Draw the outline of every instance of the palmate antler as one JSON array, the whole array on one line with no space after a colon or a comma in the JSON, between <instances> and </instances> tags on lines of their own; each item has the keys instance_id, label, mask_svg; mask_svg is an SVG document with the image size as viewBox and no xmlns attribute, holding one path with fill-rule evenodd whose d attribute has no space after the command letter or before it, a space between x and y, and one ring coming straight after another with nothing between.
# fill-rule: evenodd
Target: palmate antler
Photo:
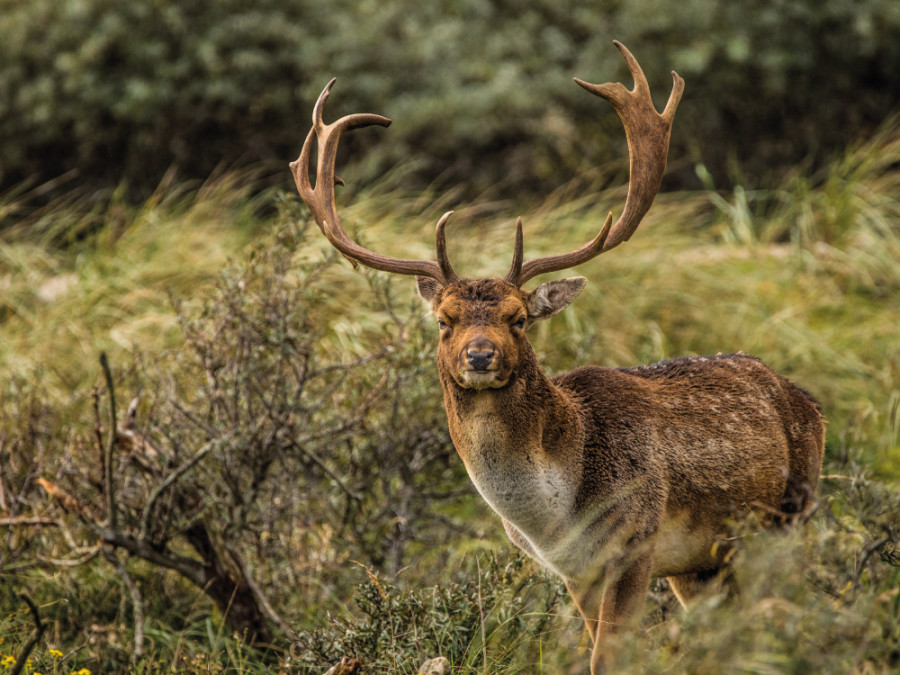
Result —
<instances>
[{"instance_id":1,"label":"palmate antler","mask_svg":"<svg viewBox=\"0 0 900 675\"><path fill-rule=\"evenodd\" d=\"M298 159L290 165L299 193L310 210L320 229L332 245L355 264L359 263L378 270L402 274L430 277L445 286L458 280L446 254L444 227L452 212L445 213L438 223L436 232L438 264L432 261L399 259L375 253L352 241L342 225L335 206L334 185L344 183L335 174L335 165L337 150L341 135L347 130L374 125L388 127L392 120L376 114L355 114L346 116L331 124L325 124L322 117L324 105L336 80L332 79L319 96L313 112L313 126L307 136ZM317 139L318 151L315 188L309 181L309 159L313 136Z\"/></svg>"},{"instance_id":2,"label":"palmate antler","mask_svg":"<svg viewBox=\"0 0 900 675\"><path fill-rule=\"evenodd\" d=\"M630 158L629 187L623 212L613 227L611 213L597 237L575 251L523 262L522 221L518 219L513 262L505 281L519 288L535 276L580 265L629 239L637 228L659 190L666 166L670 135L675 112L684 90L684 81L673 71L673 88L663 114L658 113L653 105L647 80L637 61L623 44L614 42L624 57L635 83L634 89L629 91L621 83L591 84L575 78L575 82L588 91L608 100L616 110L625 128ZM328 241L350 260L382 271L429 277L446 287L458 280L446 254L444 227L452 212L445 213L438 223L436 233L437 262L399 259L377 254L353 242L340 223L334 201L334 186L343 182L334 173L337 148L341 136L345 130L374 125L388 126L392 120L375 114L353 114L328 125L322 121L322 111L335 80L331 80L322 92L313 111L313 127L306 138L299 159L290 165L299 192ZM315 188L311 185L308 174L311 145L314 135L318 141L318 157Z\"/></svg>"},{"instance_id":3,"label":"palmate antler","mask_svg":"<svg viewBox=\"0 0 900 675\"><path fill-rule=\"evenodd\" d=\"M638 62L626 47L618 41L613 42L623 55L634 80L634 89L630 91L620 83L593 84L574 78L575 82L588 91L609 101L617 112L625 128L630 158L629 186L624 210L614 226L610 229L612 218L611 212L596 238L573 252L534 259L523 264L521 250L522 241L521 220L517 224L516 249L512 267L504 280L518 287L534 277L546 273L570 268L585 262L629 239L637 228L659 190L666 167L670 136L675 113L684 89L684 80L673 71L673 88L663 114L657 113L651 97L648 82Z\"/></svg>"}]
</instances>

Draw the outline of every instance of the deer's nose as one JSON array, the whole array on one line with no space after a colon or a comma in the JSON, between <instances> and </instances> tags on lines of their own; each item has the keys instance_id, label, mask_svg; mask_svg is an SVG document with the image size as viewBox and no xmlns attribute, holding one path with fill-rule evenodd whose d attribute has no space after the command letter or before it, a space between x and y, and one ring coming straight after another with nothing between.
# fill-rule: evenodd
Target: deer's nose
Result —
<instances>
[{"instance_id":1,"label":"deer's nose","mask_svg":"<svg viewBox=\"0 0 900 675\"><path fill-rule=\"evenodd\" d=\"M485 338L477 338L467 344L464 351L465 360L471 369L477 371L485 371L489 370L498 354L496 346L490 341Z\"/></svg>"}]
</instances>

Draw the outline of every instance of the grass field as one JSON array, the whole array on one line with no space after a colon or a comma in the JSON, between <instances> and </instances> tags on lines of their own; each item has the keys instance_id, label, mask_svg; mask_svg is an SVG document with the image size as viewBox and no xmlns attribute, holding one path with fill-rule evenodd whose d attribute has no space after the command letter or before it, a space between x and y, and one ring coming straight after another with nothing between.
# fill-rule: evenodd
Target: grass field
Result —
<instances>
[{"instance_id":1,"label":"grass field","mask_svg":"<svg viewBox=\"0 0 900 675\"><path fill-rule=\"evenodd\" d=\"M253 174L233 174L197 187L168 187L139 208L115 202L86 216L77 203L60 203L9 230L0 245L0 461L0 637L0 670L10 668L32 632L33 619L19 592L34 599L47 625L25 672L270 672L322 672L342 655L358 656L374 672L412 672L425 658L446 655L462 673L580 673L589 653L580 622L558 583L510 551L498 521L473 491L448 445L431 358L437 336L409 280L356 271L334 257L315 228L297 228L306 215L294 196L262 190ZM821 176L795 175L773 190L663 194L631 242L577 270L590 284L571 309L534 329L531 340L549 372L589 363L623 367L684 355L744 351L757 356L820 399L829 423L819 509L805 528L788 533L747 533L736 561L740 597L709 596L687 615L677 610L664 584L655 587L641 627L619 643L616 672L881 673L900 665L900 129L895 124L853 150ZM286 315L310 328L299 332L320 361L351 374L322 386L306 420L312 429L360 416L360 425L342 430L336 455L316 454L318 482L302 483L283 469L314 466L282 459L262 469L251 506L227 502L228 469L202 459L185 476L209 491L208 501L171 527L164 544L188 557L192 550L177 538L199 521L237 550L293 636L276 629L268 652L244 645L201 589L137 556L110 559L83 520L36 485L39 477L64 486L84 504L103 503L88 476L98 461L91 449L109 398L97 357L105 351L113 366L121 414L132 396L145 395L138 412L160 446L207 442L210 432L184 431L160 411L181 395L186 406L203 398L203 369L191 355L213 353L243 320L264 346L292 330L279 323ZM408 197L389 176L367 193L343 190L343 222L373 248L398 256L432 257L434 223L445 208L457 208L447 232L451 259L466 276L502 274L511 255L515 206L487 200L461 208L448 196ZM585 178L524 209L526 257L570 249L591 238L608 211L622 208L622 190L598 190ZM410 453L382 464L384 476L356 475L388 440ZM414 503L428 527L382 511L393 498ZM129 492L150 489L121 470L123 520L127 521ZM396 392L365 398L388 378ZM6 195L0 213L17 210L16 195ZM141 655L134 657L138 622L143 632Z\"/></svg>"}]
</instances>

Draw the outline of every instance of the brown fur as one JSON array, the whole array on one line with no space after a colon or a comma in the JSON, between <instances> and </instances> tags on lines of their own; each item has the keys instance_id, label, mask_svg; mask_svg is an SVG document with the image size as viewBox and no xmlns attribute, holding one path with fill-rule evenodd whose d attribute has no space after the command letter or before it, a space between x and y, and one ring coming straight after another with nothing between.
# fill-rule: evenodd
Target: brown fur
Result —
<instances>
[{"instance_id":1,"label":"brown fur","mask_svg":"<svg viewBox=\"0 0 900 675\"><path fill-rule=\"evenodd\" d=\"M585 620L595 645L591 669L603 667L602 637L617 630L640 608L652 577L667 576L680 601L685 602L726 566L726 521L755 510L767 523L788 518L810 509L823 457L824 421L816 400L753 357L742 354L677 359L646 366L618 369L584 366L550 379L541 370L523 328L513 323L527 313L527 323L562 310L577 294L584 280L553 282L530 294L498 279L462 280L446 287L421 283L419 288L443 323L437 359L451 435L476 487L501 517L512 542L562 576ZM486 340L495 352L490 385L483 386L484 373L465 373L470 345L482 350Z\"/></svg>"}]
</instances>

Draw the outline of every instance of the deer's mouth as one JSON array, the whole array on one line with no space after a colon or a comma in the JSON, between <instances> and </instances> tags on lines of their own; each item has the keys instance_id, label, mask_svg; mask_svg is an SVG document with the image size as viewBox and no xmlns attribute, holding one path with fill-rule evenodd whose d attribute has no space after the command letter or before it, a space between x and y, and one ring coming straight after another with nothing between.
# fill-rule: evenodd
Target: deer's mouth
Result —
<instances>
[{"instance_id":1,"label":"deer's mouth","mask_svg":"<svg viewBox=\"0 0 900 675\"><path fill-rule=\"evenodd\" d=\"M508 381L508 374L501 372L499 368L482 370L468 369L460 369L457 374L456 380L459 385L464 388L478 390L504 387Z\"/></svg>"}]
</instances>

